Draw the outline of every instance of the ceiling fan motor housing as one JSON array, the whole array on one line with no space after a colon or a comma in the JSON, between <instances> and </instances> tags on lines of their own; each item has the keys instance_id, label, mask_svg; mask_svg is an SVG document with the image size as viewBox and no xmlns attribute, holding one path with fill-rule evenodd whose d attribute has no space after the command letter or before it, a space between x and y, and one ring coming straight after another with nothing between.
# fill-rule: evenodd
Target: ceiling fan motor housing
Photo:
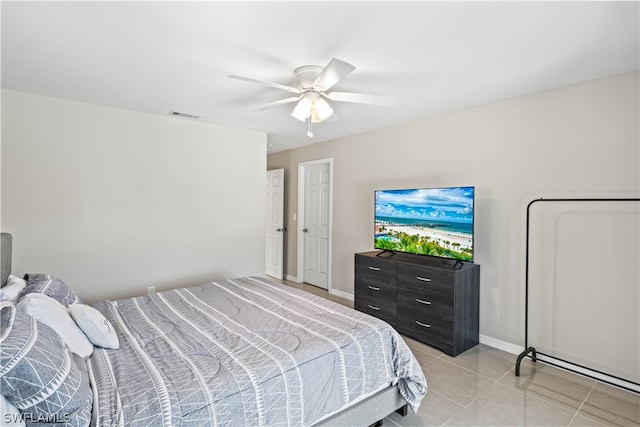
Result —
<instances>
[{"instance_id":1,"label":"ceiling fan motor housing","mask_svg":"<svg viewBox=\"0 0 640 427\"><path fill-rule=\"evenodd\" d=\"M306 65L297 68L294 70L294 74L297 78L298 84L301 89L311 89L314 83L324 68L320 66L312 65Z\"/></svg>"}]
</instances>

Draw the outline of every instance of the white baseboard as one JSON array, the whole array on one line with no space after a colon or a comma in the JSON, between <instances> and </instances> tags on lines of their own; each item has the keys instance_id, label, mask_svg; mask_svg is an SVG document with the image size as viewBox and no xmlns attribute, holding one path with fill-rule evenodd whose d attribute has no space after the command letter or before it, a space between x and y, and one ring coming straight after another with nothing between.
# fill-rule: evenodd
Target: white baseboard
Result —
<instances>
[{"instance_id":1,"label":"white baseboard","mask_svg":"<svg viewBox=\"0 0 640 427\"><path fill-rule=\"evenodd\" d=\"M344 299L354 302L354 296L353 294L338 290L333 290L333 289L328 291L330 294L338 297ZM303 279L296 276L288 275L289 274L285 275L285 279L296 283L303 283Z\"/></svg>"},{"instance_id":2,"label":"white baseboard","mask_svg":"<svg viewBox=\"0 0 640 427\"><path fill-rule=\"evenodd\" d=\"M640 385L633 383L633 382L618 378L584 367L550 357L538 354L536 359L540 362L550 364L559 368L563 368L576 373L584 375L593 379L614 385L640 393ZM526 349L522 346L500 340L484 335L480 335L479 339L480 343L515 355L519 355Z\"/></svg>"},{"instance_id":3,"label":"white baseboard","mask_svg":"<svg viewBox=\"0 0 640 427\"><path fill-rule=\"evenodd\" d=\"M348 300L353 302L354 300L354 296L353 294L342 291L336 290L330 290L329 293L340 298Z\"/></svg>"},{"instance_id":4,"label":"white baseboard","mask_svg":"<svg viewBox=\"0 0 640 427\"><path fill-rule=\"evenodd\" d=\"M515 355L519 355L525 348L522 346L518 345L504 341L488 336L480 334L479 339L480 343Z\"/></svg>"}]
</instances>

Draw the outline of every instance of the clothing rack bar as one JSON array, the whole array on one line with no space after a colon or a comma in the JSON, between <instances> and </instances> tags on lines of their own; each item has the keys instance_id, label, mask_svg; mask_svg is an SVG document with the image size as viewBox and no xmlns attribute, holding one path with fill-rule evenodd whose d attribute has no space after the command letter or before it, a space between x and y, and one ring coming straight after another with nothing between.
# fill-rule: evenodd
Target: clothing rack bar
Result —
<instances>
[{"instance_id":1,"label":"clothing rack bar","mask_svg":"<svg viewBox=\"0 0 640 427\"><path fill-rule=\"evenodd\" d=\"M638 393L640 393L640 383L619 377L603 372L551 355L536 350L535 346L530 346L528 334L529 324L529 271L530 216L531 206L538 202L640 202L640 198L553 198L549 199L541 198L532 200L527 206L526 213L525 285L525 336L524 351L517 356L515 368L515 376L520 376L521 361L528 356L534 363L539 360L551 365L570 371ZM626 383L631 384L639 387L630 387L623 384ZM544 356L540 360L539 356Z\"/></svg>"}]
</instances>

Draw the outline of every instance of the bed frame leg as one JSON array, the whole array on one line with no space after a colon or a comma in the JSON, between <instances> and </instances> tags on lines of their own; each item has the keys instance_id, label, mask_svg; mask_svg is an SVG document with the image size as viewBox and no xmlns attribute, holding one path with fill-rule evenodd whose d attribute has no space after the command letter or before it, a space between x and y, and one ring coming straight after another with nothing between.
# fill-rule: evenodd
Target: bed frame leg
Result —
<instances>
[{"instance_id":1,"label":"bed frame leg","mask_svg":"<svg viewBox=\"0 0 640 427\"><path fill-rule=\"evenodd\" d=\"M408 412L408 405L405 405L395 411L396 412L402 416L406 416ZM378 420L378 421L369 426L370 427L382 427L383 425L383 420Z\"/></svg>"}]
</instances>

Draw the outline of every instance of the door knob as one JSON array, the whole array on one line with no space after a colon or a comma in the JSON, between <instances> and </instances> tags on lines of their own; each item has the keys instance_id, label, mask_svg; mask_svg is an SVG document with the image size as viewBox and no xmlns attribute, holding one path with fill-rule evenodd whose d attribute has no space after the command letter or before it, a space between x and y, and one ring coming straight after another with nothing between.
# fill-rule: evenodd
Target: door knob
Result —
<instances>
[{"instance_id":1,"label":"door knob","mask_svg":"<svg viewBox=\"0 0 640 427\"><path fill-rule=\"evenodd\" d=\"M308 229L306 228L305 227L302 231L306 233L308 232Z\"/></svg>"}]
</instances>

